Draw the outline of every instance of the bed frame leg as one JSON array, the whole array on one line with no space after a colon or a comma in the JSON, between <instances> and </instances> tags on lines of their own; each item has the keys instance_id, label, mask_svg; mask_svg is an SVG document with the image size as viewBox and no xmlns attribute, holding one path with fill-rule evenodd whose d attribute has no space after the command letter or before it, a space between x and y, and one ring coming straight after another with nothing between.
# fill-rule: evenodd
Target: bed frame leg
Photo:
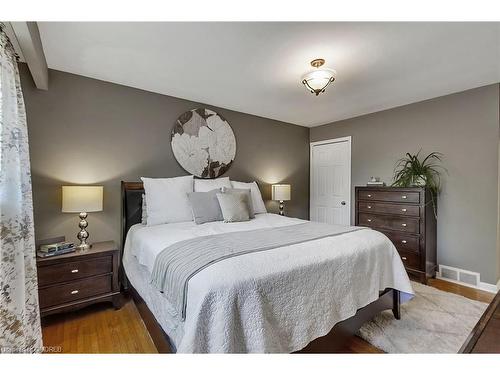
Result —
<instances>
[{"instance_id":1,"label":"bed frame leg","mask_svg":"<svg viewBox=\"0 0 500 375\"><path fill-rule=\"evenodd\" d=\"M395 319L399 320L401 319L400 304L400 291L394 289L393 292L393 307L392 309Z\"/></svg>"}]
</instances>

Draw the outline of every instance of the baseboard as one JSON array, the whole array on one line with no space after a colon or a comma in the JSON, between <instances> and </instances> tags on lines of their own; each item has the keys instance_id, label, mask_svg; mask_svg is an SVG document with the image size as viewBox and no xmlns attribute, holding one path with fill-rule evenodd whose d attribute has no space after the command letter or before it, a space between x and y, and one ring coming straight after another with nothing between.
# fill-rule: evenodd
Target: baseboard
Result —
<instances>
[{"instance_id":1,"label":"baseboard","mask_svg":"<svg viewBox=\"0 0 500 375\"><path fill-rule=\"evenodd\" d=\"M491 284L482 282L480 283L480 287L479 289L487 291L493 293L497 293L500 289L498 285L500 284L498 282L495 286L495 284Z\"/></svg>"},{"instance_id":2,"label":"baseboard","mask_svg":"<svg viewBox=\"0 0 500 375\"><path fill-rule=\"evenodd\" d=\"M468 287L492 293L497 293L500 289L500 279L495 286L495 284L493 284L483 282L479 282L478 285L473 285L459 281L460 280L451 279L446 277L442 277L440 271L436 272L436 278L442 280L450 282Z\"/></svg>"}]
</instances>

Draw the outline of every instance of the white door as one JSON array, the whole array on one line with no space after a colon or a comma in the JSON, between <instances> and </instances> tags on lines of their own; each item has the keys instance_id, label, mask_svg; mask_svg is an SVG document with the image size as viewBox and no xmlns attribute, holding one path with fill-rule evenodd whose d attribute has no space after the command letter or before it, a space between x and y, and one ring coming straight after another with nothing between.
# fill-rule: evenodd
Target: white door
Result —
<instances>
[{"instance_id":1,"label":"white door","mask_svg":"<svg viewBox=\"0 0 500 375\"><path fill-rule=\"evenodd\" d=\"M347 137L331 140L311 143L310 166L311 175L310 198L310 220L332 224L350 225L351 165L351 137Z\"/></svg>"}]
</instances>

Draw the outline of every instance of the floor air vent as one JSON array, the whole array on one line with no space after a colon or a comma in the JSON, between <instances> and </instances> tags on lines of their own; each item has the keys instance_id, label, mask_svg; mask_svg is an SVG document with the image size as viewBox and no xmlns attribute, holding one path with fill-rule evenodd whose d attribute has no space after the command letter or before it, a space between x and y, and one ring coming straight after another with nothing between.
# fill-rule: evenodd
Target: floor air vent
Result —
<instances>
[{"instance_id":1,"label":"floor air vent","mask_svg":"<svg viewBox=\"0 0 500 375\"><path fill-rule=\"evenodd\" d=\"M439 272L440 278L445 279L474 287L480 287L480 273L470 271L448 266L443 265L439 265Z\"/></svg>"}]
</instances>

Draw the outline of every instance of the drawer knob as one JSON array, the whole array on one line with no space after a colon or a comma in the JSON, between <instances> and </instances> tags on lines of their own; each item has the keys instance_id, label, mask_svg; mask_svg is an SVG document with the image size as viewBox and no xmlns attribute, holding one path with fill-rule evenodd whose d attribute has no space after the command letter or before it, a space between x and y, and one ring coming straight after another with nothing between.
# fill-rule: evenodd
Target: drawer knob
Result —
<instances>
[{"instance_id":1,"label":"drawer knob","mask_svg":"<svg viewBox=\"0 0 500 375\"><path fill-rule=\"evenodd\" d=\"M371 209L371 206L367 206L368 209Z\"/></svg>"},{"instance_id":2,"label":"drawer knob","mask_svg":"<svg viewBox=\"0 0 500 375\"><path fill-rule=\"evenodd\" d=\"M404 195L403 194L402 199L407 199L407 197L408 196Z\"/></svg>"},{"instance_id":3,"label":"drawer knob","mask_svg":"<svg viewBox=\"0 0 500 375\"><path fill-rule=\"evenodd\" d=\"M367 219L368 222L371 222L373 220L371 219Z\"/></svg>"},{"instance_id":4,"label":"drawer knob","mask_svg":"<svg viewBox=\"0 0 500 375\"><path fill-rule=\"evenodd\" d=\"M404 208L403 207L402 212L406 212L407 210L408 209Z\"/></svg>"},{"instance_id":5,"label":"drawer knob","mask_svg":"<svg viewBox=\"0 0 500 375\"><path fill-rule=\"evenodd\" d=\"M74 290L69 293L73 295L78 294L79 291L78 290Z\"/></svg>"},{"instance_id":6,"label":"drawer knob","mask_svg":"<svg viewBox=\"0 0 500 375\"><path fill-rule=\"evenodd\" d=\"M368 194L367 197L371 198L373 196L370 194Z\"/></svg>"},{"instance_id":7,"label":"drawer knob","mask_svg":"<svg viewBox=\"0 0 500 375\"><path fill-rule=\"evenodd\" d=\"M406 223L402 223L402 226L405 227L408 225Z\"/></svg>"},{"instance_id":8,"label":"drawer knob","mask_svg":"<svg viewBox=\"0 0 500 375\"><path fill-rule=\"evenodd\" d=\"M408 242L405 240L400 241L403 243L401 244L405 244Z\"/></svg>"},{"instance_id":9,"label":"drawer knob","mask_svg":"<svg viewBox=\"0 0 500 375\"><path fill-rule=\"evenodd\" d=\"M78 269L75 269L71 270L71 273L77 273L80 271Z\"/></svg>"},{"instance_id":10,"label":"drawer knob","mask_svg":"<svg viewBox=\"0 0 500 375\"><path fill-rule=\"evenodd\" d=\"M403 258L401 259L406 261L408 259L405 257L401 257Z\"/></svg>"}]
</instances>

